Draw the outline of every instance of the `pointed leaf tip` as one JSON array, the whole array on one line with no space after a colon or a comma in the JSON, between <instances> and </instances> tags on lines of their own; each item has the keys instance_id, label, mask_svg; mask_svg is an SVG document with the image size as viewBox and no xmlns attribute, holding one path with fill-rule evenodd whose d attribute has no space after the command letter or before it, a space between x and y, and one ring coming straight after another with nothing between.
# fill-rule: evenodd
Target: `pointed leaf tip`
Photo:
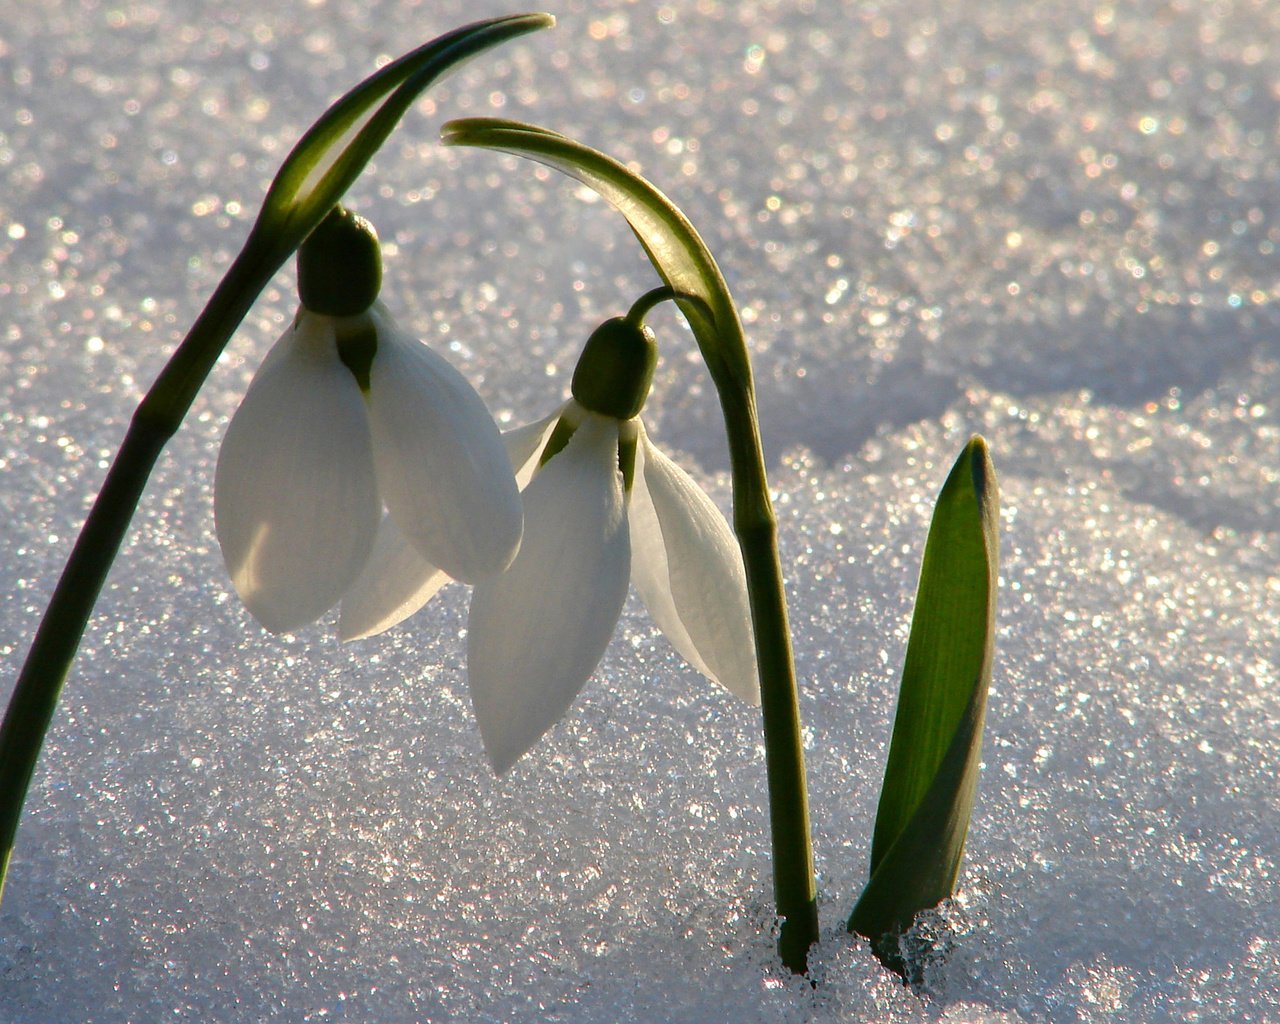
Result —
<instances>
[{"instance_id":1,"label":"pointed leaf tip","mask_svg":"<svg viewBox=\"0 0 1280 1024\"><path fill-rule=\"evenodd\" d=\"M909 928L916 914L950 897L957 877L976 790L984 714L993 661L998 559L998 484L985 439L975 434L960 454L940 492L927 539L872 848L871 877L848 922L849 929L870 938L884 963L901 973L905 968L898 950L898 937Z\"/></svg>"}]
</instances>

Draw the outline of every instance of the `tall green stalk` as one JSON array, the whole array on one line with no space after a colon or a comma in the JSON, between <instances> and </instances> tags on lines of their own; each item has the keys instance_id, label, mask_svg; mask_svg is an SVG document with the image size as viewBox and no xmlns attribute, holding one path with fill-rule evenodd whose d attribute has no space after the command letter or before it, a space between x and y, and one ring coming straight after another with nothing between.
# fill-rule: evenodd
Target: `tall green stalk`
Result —
<instances>
[{"instance_id":1,"label":"tall green stalk","mask_svg":"<svg viewBox=\"0 0 1280 1024\"><path fill-rule=\"evenodd\" d=\"M467 119L448 123L442 132L446 144L471 145L514 153L549 164L592 187L624 214L663 281L682 298L676 299L690 323L721 402L729 446L733 487L733 524L745 563L760 677L770 811L775 897L781 928L779 947L783 962L797 974L806 970L808 950L818 939L818 918L800 718L784 588L776 537L776 521L768 489L749 357L741 324L721 272L709 250L682 212L650 183L607 156L551 131L515 122L490 119Z\"/></svg>"},{"instance_id":2,"label":"tall green stalk","mask_svg":"<svg viewBox=\"0 0 1280 1024\"><path fill-rule=\"evenodd\" d=\"M53 594L14 689L0 732L0 895L3 888L25 800L43 742L90 615L159 454L178 427L223 348L264 287L303 240L341 198L420 93L448 69L498 43L555 23L549 14L525 14L483 21L451 32L415 50L377 72L338 100L298 142L273 181L246 243L205 308L136 411Z\"/></svg>"}]
</instances>

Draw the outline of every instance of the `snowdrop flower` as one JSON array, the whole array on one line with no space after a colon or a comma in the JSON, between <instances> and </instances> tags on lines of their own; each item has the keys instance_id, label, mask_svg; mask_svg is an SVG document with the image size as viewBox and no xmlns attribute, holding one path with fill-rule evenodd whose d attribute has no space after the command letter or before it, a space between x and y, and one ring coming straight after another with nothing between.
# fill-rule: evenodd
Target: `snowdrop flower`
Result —
<instances>
[{"instance_id":1,"label":"snowdrop flower","mask_svg":"<svg viewBox=\"0 0 1280 1024\"><path fill-rule=\"evenodd\" d=\"M377 296L382 272L376 236L368 223L338 208L304 243L297 258L301 308L292 324L268 354L229 425L219 455L215 479L216 532L235 587L248 609L269 631L286 632L319 619L356 585L376 548L403 546L455 578L476 582L505 570L521 543L522 515L519 493L498 431L479 396L447 361L399 328Z\"/></svg>"},{"instance_id":2,"label":"snowdrop flower","mask_svg":"<svg viewBox=\"0 0 1280 1024\"><path fill-rule=\"evenodd\" d=\"M744 569L739 549L725 519L705 492L651 442L638 415L648 394L657 355L651 331L627 318L608 321L591 336L573 377L573 398L554 416L510 436L511 455L522 458L521 473L536 469L524 493L525 533L519 553L505 573L476 583L470 610L467 653L470 694L488 755L497 772L504 773L565 713L598 665L620 616L629 582L633 582L656 624L687 662L743 699L759 702L758 679Z\"/></svg>"}]
</instances>

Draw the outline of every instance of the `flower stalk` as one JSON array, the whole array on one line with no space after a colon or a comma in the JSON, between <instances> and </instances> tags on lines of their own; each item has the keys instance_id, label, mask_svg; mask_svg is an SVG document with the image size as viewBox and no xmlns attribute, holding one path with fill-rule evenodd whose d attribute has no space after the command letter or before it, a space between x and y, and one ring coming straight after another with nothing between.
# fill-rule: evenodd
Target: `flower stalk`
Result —
<instances>
[{"instance_id":1,"label":"flower stalk","mask_svg":"<svg viewBox=\"0 0 1280 1024\"><path fill-rule=\"evenodd\" d=\"M17 681L0 730L0 896L3 888L26 796L46 734L92 610L154 466L167 441L173 436L216 360L258 295L286 260L345 193L417 97L446 70L497 43L555 23L549 14L524 14L481 22L453 31L413 51L369 77L332 105L295 146L271 185L261 211L241 251L187 335L139 405L52 596Z\"/></svg>"},{"instance_id":2,"label":"flower stalk","mask_svg":"<svg viewBox=\"0 0 1280 1024\"><path fill-rule=\"evenodd\" d=\"M783 577L777 543L777 522L769 496L753 391L719 387L730 451L734 493L733 524L744 557L761 682L762 718L766 753L773 866L778 914L782 921L778 947L784 964L799 974L807 968L807 952L818 939L817 903L800 714Z\"/></svg>"},{"instance_id":3,"label":"flower stalk","mask_svg":"<svg viewBox=\"0 0 1280 1024\"><path fill-rule=\"evenodd\" d=\"M808 950L818 940L818 918L800 716L783 578L777 544L777 525L768 487L749 358L741 323L718 264L684 214L658 189L614 159L553 131L512 121L476 118L449 122L442 131L446 144L478 146L512 153L546 163L588 185L623 213L689 322L721 402L730 453L733 490L733 525L745 566L760 678L776 906L780 921L779 950L783 963L796 974L806 972Z\"/></svg>"}]
</instances>

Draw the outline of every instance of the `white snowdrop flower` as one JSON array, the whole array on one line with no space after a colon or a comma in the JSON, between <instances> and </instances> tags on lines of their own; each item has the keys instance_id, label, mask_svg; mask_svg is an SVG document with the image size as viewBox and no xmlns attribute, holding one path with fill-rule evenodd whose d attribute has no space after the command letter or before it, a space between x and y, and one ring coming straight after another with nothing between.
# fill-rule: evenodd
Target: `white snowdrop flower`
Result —
<instances>
[{"instance_id":1,"label":"white snowdrop flower","mask_svg":"<svg viewBox=\"0 0 1280 1024\"><path fill-rule=\"evenodd\" d=\"M430 563L457 579L474 582L499 573L509 565L521 543L522 513L518 489L499 433L481 398L446 360L400 328L377 297L381 277L377 238L366 221L337 209L299 250L300 312L262 364L226 431L215 474L215 529L236 590L252 614L270 631L285 632L317 620L351 591L377 548L404 544L421 564Z\"/></svg>"},{"instance_id":2,"label":"white snowdrop flower","mask_svg":"<svg viewBox=\"0 0 1280 1024\"><path fill-rule=\"evenodd\" d=\"M524 492L525 532L519 553L506 572L475 584L468 629L468 684L487 754L499 774L506 771L564 715L597 666L615 629L631 581L660 630L691 665L741 698L758 703L759 687L744 568L740 551L725 518L706 493L651 442L638 415L649 389L657 353L649 330L618 317L595 331L574 374L572 399L554 416L508 437L518 477L534 473Z\"/></svg>"}]
</instances>

